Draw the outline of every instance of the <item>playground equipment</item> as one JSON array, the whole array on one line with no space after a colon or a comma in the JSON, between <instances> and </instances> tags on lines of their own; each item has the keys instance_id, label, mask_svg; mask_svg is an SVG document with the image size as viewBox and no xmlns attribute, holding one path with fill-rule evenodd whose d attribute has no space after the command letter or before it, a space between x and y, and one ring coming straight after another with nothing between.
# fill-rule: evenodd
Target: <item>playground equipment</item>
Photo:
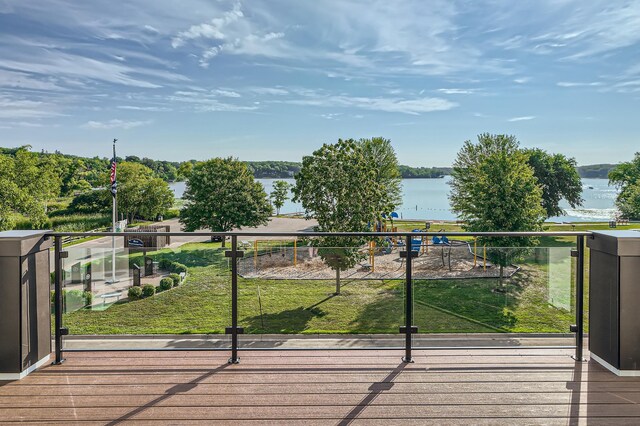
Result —
<instances>
[{"instance_id":1,"label":"playground equipment","mask_svg":"<svg viewBox=\"0 0 640 426\"><path fill-rule=\"evenodd\" d=\"M434 246L436 245L441 247L441 252L442 266L448 266L450 272L452 270L451 257L452 248L455 247L467 246L468 248L468 243L463 241L450 241L447 236L441 236L443 237L434 236L432 240ZM475 250L475 240L474 242L474 268L477 261ZM445 258L447 260L445 263ZM444 250L447 248L447 251Z\"/></svg>"},{"instance_id":2,"label":"playground equipment","mask_svg":"<svg viewBox=\"0 0 640 426\"><path fill-rule=\"evenodd\" d=\"M253 254L254 268L258 268L258 255L266 255L271 258L274 254L280 254L282 258L286 257L287 246L286 245L287 241L285 240L278 241L270 240L253 240ZM297 237L293 241L293 267L297 266L297 260L298 256L297 249ZM259 247L260 243L265 243L267 247L263 249L263 253L260 253ZM276 248L274 251L274 246Z\"/></svg>"}]
</instances>

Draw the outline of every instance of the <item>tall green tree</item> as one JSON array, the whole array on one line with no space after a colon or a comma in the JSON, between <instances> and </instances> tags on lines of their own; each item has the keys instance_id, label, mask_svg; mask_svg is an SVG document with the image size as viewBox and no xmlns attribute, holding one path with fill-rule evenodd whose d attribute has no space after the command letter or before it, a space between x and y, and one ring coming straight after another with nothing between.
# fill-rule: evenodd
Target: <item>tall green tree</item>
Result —
<instances>
[{"instance_id":1,"label":"tall green tree","mask_svg":"<svg viewBox=\"0 0 640 426\"><path fill-rule=\"evenodd\" d=\"M633 220L640 220L640 203L638 200L638 195L640 184L640 152L637 152L632 160L628 162L624 162L618 165L609 172L609 184L617 187L620 191L616 200L616 205L624 217Z\"/></svg>"},{"instance_id":2,"label":"tall green tree","mask_svg":"<svg viewBox=\"0 0 640 426\"><path fill-rule=\"evenodd\" d=\"M401 204L401 189L402 191L401 178L397 157L390 140L380 137L374 137L370 139L362 139L358 142L362 144L363 154L368 161L372 162L374 173L374 178L378 186L382 187L383 195L378 201L379 205L378 210L382 213L388 214L395 210L395 208Z\"/></svg>"},{"instance_id":3,"label":"tall green tree","mask_svg":"<svg viewBox=\"0 0 640 426\"><path fill-rule=\"evenodd\" d=\"M519 144L514 136L502 135L480 134L476 144L466 140L453 165L450 199L452 209L465 221L464 230L472 232L505 231L539 231L547 213L542 206L542 190L538 184L532 168L528 163L528 156L519 148ZM503 270L521 251L516 248L529 247L537 243L534 237L481 237L478 242L489 247L487 254L491 261L500 266L500 282L503 278Z\"/></svg>"},{"instance_id":4,"label":"tall green tree","mask_svg":"<svg viewBox=\"0 0 640 426\"><path fill-rule=\"evenodd\" d=\"M0 230L12 229L15 224L15 214L21 214L29 218L34 228L39 228L45 224L47 218L46 213L47 202L59 194L59 180L49 165L39 163L38 154L31 153L25 146L14 151L11 155L0 154Z\"/></svg>"},{"instance_id":5,"label":"tall green tree","mask_svg":"<svg viewBox=\"0 0 640 426\"><path fill-rule=\"evenodd\" d=\"M616 201L616 205L618 208L622 217L634 220L640 220L640 181L627 186L623 192L618 197Z\"/></svg>"},{"instance_id":6,"label":"tall green tree","mask_svg":"<svg viewBox=\"0 0 640 426\"><path fill-rule=\"evenodd\" d=\"M387 201L394 198L397 194L389 192L389 187L380 180L376 169L377 165L363 143L350 140L340 140L335 144L325 144L311 155L304 157L301 169L295 176L296 184L293 189L294 201L301 202L307 218L315 218L318 222L318 230L322 232L361 232L370 231L373 223L381 219L382 206L388 206ZM340 294L340 272L355 266L362 258L360 248L367 240L360 237L325 237L314 241L319 247L318 253L325 263L336 271L336 294Z\"/></svg>"},{"instance_id":7,"label":"tall green tree","mask_svg":"<svg viewBox=\"0 0 640 426\"><path fill-rule=\"evenodd\" d=\"M118 165L117 175L118 181L118 191L117 196L118 208L118 212L124 214L131 223L139 216L149 219L154 219L159 215L163 214L173 205L174 195L166 182L160 178L156 177L151 169L139 163L129 162L123 162Z\"/></svg>"},{"instance_id":8,"label":"tall green tree","mask_svg":"<svg viewBox=\"0 0 640 426\"><path fill-rule=\"evenodd\" d=\"M180 220L188 231L205 228L215 232L229 232L236 228L249 227L254 227L267 224L272 211L262 184L256 181L244 163L232 158L216 158L195 164L186 182L186 189L183 196L185 203L180 215Z\"/></svg>"},{"instance_id":9,"label":"tall green tree","mask_svg":"<svg viewBox=\"0 0 640 426\"><path fill-rule=\"evenodd\" d=\"M539 149L528 149L523 151L528 157L528 164L533 168L534 174L542 191L542 204L545 209L547 217L560 216L566 213L558 206L562 199L566 200L569 205L574 209L582 204L582 183L576 167L578 167L574 158L568 158L561 154L550 154L543 150Z\"/></svg>"},{"instance_id":10,"label":"tall green tree","mask_svg":"<svg viewBox=\"0 0 640 426\"><path fill-rule=\"evenodd\" d=\"M291 186L287 181L278 180L273 182L273 189L270 195L270 197L276 209L276 215L280 215L280 210L283 206L289 195L289 190Z\"/></svg>"}]
</instances>

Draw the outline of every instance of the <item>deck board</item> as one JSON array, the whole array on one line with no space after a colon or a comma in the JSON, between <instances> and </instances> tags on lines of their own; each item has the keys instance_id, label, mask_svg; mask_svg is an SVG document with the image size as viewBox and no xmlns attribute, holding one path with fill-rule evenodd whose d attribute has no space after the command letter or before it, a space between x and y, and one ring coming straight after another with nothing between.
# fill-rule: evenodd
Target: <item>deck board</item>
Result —
<instances>
[{"instance_id":1,"label":"deck board","mask_svg":"<svg viewBox=\"0 0 640 426\"><path fill-rule=\"evenodd\" d=\"M397 351L351 351L241 352L242 362L236 366L225 363L229 354L214 352L108 352L68 353L66 362L58 366L47 366L18 382L0 382L0 423L49 424L149 424L153 423L206 424L317 424L473 424L640 424L640 378L619 378L594 363L575 363L570 357L572 351L560 349L498 349L416 351L414 364L403 364Z\"/></svg>"}]
</instances>

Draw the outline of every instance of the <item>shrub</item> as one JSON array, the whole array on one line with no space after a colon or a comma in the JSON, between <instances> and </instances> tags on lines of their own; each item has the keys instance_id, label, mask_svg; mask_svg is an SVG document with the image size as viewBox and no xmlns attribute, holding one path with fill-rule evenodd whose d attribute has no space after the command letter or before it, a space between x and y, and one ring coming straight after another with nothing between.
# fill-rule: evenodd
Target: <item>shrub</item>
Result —
<instances>
[{"instance_id":1,"label":"shrub","mask_svg":"<svg viewBox=\"0 0 640 426\"><path fill-rule=\"evenodd\" d=\"M188 268L184 265L180 263L176 262L173 262L172 261L170 270L171 272L179 274L184 272L185 273L187 272Z\"/></svg>"},{"instance_id":2,"label":"shrub","mask_svg":"<svg viewBox=\"0 0 640 426\"><path fill-rule=\"evenodd\" d=\"M178 217L180 212L179 209L168 209L163 216L164 221L165 220L172 219Z\"/></svg>"},{"instance_id":3,"label":"shrub","mask_svg":"<svg viewBox=\"0 0 640 426\"><path fill-rule=\"evenodd\" d=\"M160 280L160 284L159 287L161 291L163 291L171 289L174 285L174 281L173 279L169 277L165 277Z\"/></svg>"},{"instance_id":4,"label":"shrub","mask_svg":"<svg viewBox=\"0 0 640 426\"><path fill-rule=\"evenodd\" d=\"M172 280L173 284L174 287L178 286L181 282L181 278L179 274L176 273L172 273L168 275L168 278Z\"/></svg>"},{"instance_id":5,"label":"shrub","mask_svg":"<svg viewBox=\"0 0 640 426\"><path fill-rule=\"evenodd\" d=\"M138 286L134 286L129 288L128 293L128 297L130 301L139 300L142 296L142 288Z\"/></svg>"},{"instance_id":6,"label":"shrub","mask_svg":"<svg viewBox=\"0 0 640 426\"><path fill-rule=\"evenodd\" d=\"M155 288L153 285L149 284L142 286L142 297L144 298L153 296L155 293Z\"/></svg>"},{"instance_id":7,"label":"shrub","mask_svg":"<svg viewBox=\"0 0 640 426\"><path fill-rule=\"evenodd\" d=\"M83 307L91 305L93 301L93 293L76 289L74 290L62 290L62 294L63 304L65 308L65 311L69 312L83 308ZM51 303L55 303L55 292L51 290Z\"/></svg>"},{"instance_id":8,"label":"shrub","mask_svg":"<svg viewBox=\"0 0 640 426\"><path fill-rule=\"evenodd\" d=\"M144 259L141 257L138 257L134 258L130 258L129 261L129 269L133 269L135 264L136 265L143 270L144 266Z\"/></svg>"},{"instance_id":9,"label":"shrub","mask_svg":"<svg viewBox=\"0 0 640 426\"><path fill-rule=\"evenodd\" d=\"M169 259L163 258L159 260L159 268L165 270L170 270L172 262Z\"/></svg>"}]
</instances>

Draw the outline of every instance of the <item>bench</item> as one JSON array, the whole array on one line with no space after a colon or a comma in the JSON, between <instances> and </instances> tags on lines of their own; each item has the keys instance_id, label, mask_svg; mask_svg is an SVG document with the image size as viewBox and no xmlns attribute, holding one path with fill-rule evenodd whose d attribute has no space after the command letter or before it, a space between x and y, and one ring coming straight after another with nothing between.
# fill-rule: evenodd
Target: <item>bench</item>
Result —
<instances>
[{"instance_id":1,"label":"bench","mask_svg":"<svg viewBox=\"0 0 640 426\"><path fill-rule=\"evenodd\" d=\"M116 297L116 301L120 301L119 300L122 294L121 292L110 292L112 293L108 293L100 295L100 298L102 298L103 304L103 306L106 302L106 300L107 298Z\"/></svg>"}]
</instances>

